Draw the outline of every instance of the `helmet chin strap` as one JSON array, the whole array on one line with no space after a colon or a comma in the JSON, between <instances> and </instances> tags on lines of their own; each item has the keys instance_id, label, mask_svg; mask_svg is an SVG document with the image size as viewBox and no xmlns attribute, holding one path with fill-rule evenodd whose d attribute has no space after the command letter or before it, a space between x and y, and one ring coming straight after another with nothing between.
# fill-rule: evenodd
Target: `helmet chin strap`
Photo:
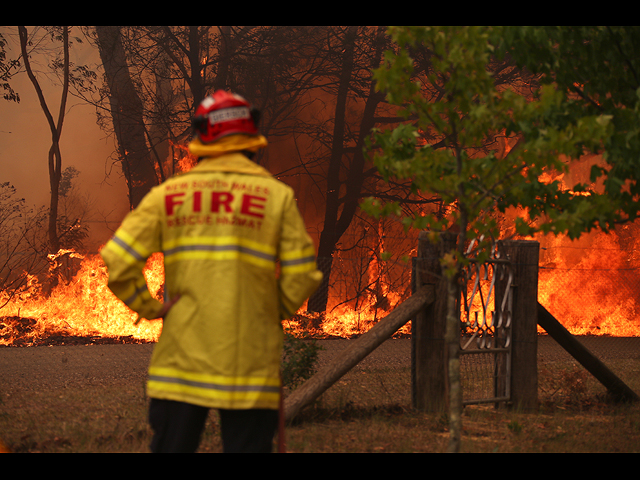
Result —
<instances>
[{"instance_id":1,"label":"helmet chin strap","mask_svg":"<svg viewBox=\"0 0 640 480\"><path fill-rule=\"evenodd\" d=\"M190 153L197 157L216 157L227 153L236 152L254 152L261 148L265 148L268 144L267 139L262 135L253 136L242 134L234 134L222 138L210 144L203 144L197 137L193 139L189 145L189 149Z\"/></svg>"}]
</instances>

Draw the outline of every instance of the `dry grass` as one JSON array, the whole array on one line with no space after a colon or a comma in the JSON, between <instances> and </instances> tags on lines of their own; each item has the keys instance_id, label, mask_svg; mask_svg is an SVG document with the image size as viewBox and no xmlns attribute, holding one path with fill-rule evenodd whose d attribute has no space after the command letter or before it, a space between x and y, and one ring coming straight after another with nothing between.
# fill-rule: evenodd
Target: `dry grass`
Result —
<instances>
[{"instance_id":1,"label":"dry grass","mask_svg":"<svg viewBox=\"0 0 640 480\"><path fill-rule=\"evenodd\" d=\"M462 452L471 453L489 452L508 453L589 453L640 452L640 404L613 404L608 401L605 389L582 368L572 362L557 363L539 366L539 409L533 413L524 413L495 408L491 405L467 406L464 411L463 424ZM287 430L288 450L292 452L445 452L448 441L448 422L447 417L417 412L411 409L407 388L397 389L409 376L409 371L401 372L396 371L361 372L361 379L357 380L358 372L351 373L325 394L317 405L304 411L302 421ZM390 403L372 403L370 393L376 383L379 398L396 399ZM638 372L639 360L625 361L625 371ZM640 392L640 376L634 375L628 386Z\"/></svg>"},{"instance_id":2,"label":"dry grass","mask_svg":"<svg viewBox=\"0 0 640 480\"><path fill-rule=\"evenodd\" d=\"M534 413L521 413L485 406L468 407L464 410L462 452L579 452L583 453L640 452L640 404L616 405L607 402L604 389L579 367L571 363L559 365L540 365L540 409ZM417 412L409 408L409 370L356 368L325 393L316 404L305 409L297 422L286 429L287 451L292 453L367 452L444 452L448 440L447 419L442 416ZM43 391L7 394L0 390L0 439L12 452L147 452L151 433L147 426L147 402L141 382L124 385L115 382L109 385L84 387L64 387ZM217 416L212 413L207 423L200 452L221 452ZM637 373L639 360L626 367ZM638 392L640 385L628 382ZM634 382L640 381L634 374Z\"/></svg>"}]
</instances>

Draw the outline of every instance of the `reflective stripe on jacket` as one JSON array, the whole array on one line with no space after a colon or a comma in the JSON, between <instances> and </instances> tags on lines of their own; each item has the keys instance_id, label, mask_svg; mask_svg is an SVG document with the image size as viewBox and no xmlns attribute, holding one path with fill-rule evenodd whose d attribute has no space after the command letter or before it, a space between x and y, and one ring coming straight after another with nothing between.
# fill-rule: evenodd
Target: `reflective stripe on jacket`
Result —
<instances>
[{"instance_id":1,"label":"reflective stripe on jacket","mask_svg":"<svg viewBox=\"0 0 640 480\"><path fill-rule=\"evenodd\" d=\"M109 288L141 318L153 319L157 317L162 305L149 294L142 270L148 257L156 251L164 254L165 276L165 298L181 297L165 318L161 335L152 355L147 390L150 397L184 401L213 408L278 408L280 379L280 362L283 338L281 321L295 313L321 282L322 274L317 270L314 247L298 210L292 189L240 153L226 153L216 158L205 158L189 172L179 175L154 188L126 218L101 253L109 271Z\"/></svg>"}]
</instances>

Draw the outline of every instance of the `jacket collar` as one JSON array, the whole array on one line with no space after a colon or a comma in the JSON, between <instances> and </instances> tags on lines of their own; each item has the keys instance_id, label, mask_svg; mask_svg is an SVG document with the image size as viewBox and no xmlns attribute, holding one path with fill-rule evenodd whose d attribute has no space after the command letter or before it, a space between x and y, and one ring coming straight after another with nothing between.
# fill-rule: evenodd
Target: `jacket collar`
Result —
<instances>
[{"instance_id":1,"label":"jacket collar","mask_svg":"<svg viewBox=\"0 0 640 480\"><path fill-rule=\"evenodd\" d=\"M218 157L201 159L197 165L190 170L190 172L230 172L254 175L267 176L273 176L265 168L248 159L246 156L238 152L233 152Z\"/></svg>"},{"instance_id":2,"label":"jacket collar","mask_svg":"<svg viewBox=\"0 0 640 480\"><path fill-rule=\"evenodd\" d=\"M267 141L265 137L261 135L253 135L235 134L223 137L215 142L208 144L204 144L196 137L188 146L190 152L197 157L216 157L228 153L241 151L245 150L255 152L261 148L267 147Z\"/></svg>"},{"instance_id":3,"label":"jacket collar","mask_svg":"<svg viewBox=\"0 0 640 480\"><path fill-rule=\"evenodd\" d=\"M265 176L272 176L270 172L249 159L239 152L246 150L254 152L267 146L266 138L262 136L235 135L231 135L211 144L202 144L198 139L194 139L189 145L189 149L192 154L201 158L197 165L190 171L199 172L211 171L226 172L233 172Z\"/></svg>"}]
</instances>

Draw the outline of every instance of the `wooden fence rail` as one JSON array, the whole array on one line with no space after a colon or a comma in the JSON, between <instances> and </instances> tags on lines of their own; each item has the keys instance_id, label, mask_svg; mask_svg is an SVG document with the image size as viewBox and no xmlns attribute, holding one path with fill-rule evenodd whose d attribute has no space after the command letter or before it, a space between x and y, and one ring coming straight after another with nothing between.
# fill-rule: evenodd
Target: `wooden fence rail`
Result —
<instances>
[{"instance_id":1,"label":"wooden fence rail","mask_svg":"<svg viewBox=\"0 0 640 480\"><path fill-rule=\"evenodd\" d=\"M622 401L639 401L640 397L574 337L545 307L538 303L537 305L538 315L538 324L561 346L601 383L605 387L615 400Z\"/></svg>"},{"instance_id":2,"label":"wooden fence rail","mask_svg":"<svg viewBox=\"0 0 640 480\"><path fill-rule=\"evenodd\" d=\"M307 405L316 399L333 384L409 321L421 310L434 301L435 295L433 287L428 285L417 291L367 332L356 340L338 357L328 365L321 369L313 376L291 394L284 402L285 421L289 422Z\"/></svg>"}]
</instances>

